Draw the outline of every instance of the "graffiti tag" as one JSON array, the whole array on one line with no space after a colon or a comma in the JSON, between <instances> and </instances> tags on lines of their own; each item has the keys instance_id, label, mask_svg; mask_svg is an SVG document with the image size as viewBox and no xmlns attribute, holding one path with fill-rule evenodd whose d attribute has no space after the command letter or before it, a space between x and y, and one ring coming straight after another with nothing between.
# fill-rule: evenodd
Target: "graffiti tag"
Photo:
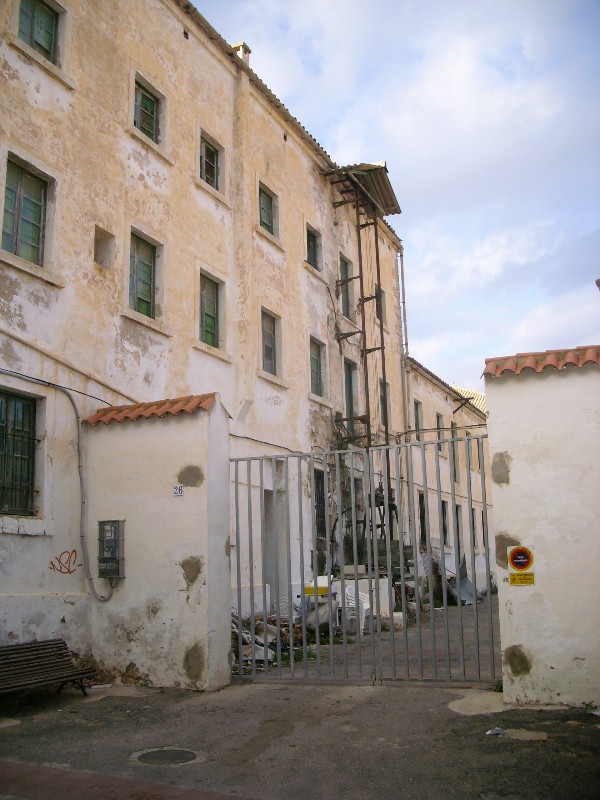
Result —
<instances>
[{"instance_id":1,"label":"graffiti tag","mask_svg":"<svg viewBox=\"0 0 600 800\"><path fill-rule=\"evenodd\" d=\"M74 549L70 551L64 551L53 559L50 563L49 568L50 569L61 574L71 574L75 572L78 567L82 566L82 563L77 563L77 551Z\"/></svg>"}]
</instances>

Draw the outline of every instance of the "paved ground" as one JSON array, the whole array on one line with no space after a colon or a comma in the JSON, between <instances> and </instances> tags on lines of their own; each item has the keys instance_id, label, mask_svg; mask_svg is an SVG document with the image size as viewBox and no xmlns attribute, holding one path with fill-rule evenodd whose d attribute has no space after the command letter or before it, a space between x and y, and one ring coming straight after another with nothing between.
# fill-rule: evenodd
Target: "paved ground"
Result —
<instances>
[{"instance_id":1,"label":"paved ground","mask_svg":"<svg viewBox=\"0 0 600 800\"><path fill-rule=\"evenodd\" d=\"M5 698L0 701L0 798L31 800L168 800L215 800L224 796L265 800L363 800L374 799L429 800L454 797L463 800L583 800L600 796L600 718L584 710L501 710L501 695L493 692L396 683L382 686L293 686L256 684L234 685L216 694L123 687L92 692L88 700L72 689L58 696L45 691L27 696L17 706ZM191 751L188 762L177 765L143 763L145 750L168 747ZM486 736L486 731L500 726L507 732L501 736ZM170 752L162 750L158 757L168 758Z\"/></svg>"}]
</instances>

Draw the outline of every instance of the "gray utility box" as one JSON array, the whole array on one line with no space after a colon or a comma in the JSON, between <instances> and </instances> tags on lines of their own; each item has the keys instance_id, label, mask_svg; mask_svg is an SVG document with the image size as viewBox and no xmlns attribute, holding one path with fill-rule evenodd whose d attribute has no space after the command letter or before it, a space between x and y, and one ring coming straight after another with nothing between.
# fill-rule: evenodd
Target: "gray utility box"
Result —
<instances>
[{"instance_id":1,"label":"gray utility box","mask_svg":"<svg viewBox=\"0 0 600 800\"><path fill-rule=\"evenodd\" d=\"M98 577L102 578L115 579L124 578L124 530L125 520L106 520L98 522L98 543L99 547L98 564Z\"/></svg>"}]
</instances>

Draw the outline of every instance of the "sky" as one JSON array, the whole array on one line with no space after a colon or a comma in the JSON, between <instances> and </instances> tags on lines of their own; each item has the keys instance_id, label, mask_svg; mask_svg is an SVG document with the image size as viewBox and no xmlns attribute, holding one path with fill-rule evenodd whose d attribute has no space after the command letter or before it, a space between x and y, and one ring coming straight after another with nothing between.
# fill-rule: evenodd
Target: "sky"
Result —
<instances>
[{"instance_id":1,"label":"sky","mask_svg":"<svg viewBox=\"0 0 600 800\"><path fill-rule=\"evenodd\" d=\"M484 358L600 343L600 292L594 281L600 277L600 0L369 0L195 0L196 7L230 44L244 41L251 47L250 66L339 165L385 161L403 214L386 218L403 241L409 353L448 383L483 391Z\"/></svg>"}]
</instances>

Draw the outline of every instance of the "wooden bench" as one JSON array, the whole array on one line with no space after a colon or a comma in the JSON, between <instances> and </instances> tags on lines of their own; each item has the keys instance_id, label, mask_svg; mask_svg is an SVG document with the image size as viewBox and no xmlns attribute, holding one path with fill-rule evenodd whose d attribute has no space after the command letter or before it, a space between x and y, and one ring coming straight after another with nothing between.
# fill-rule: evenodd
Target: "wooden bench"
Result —
<instances>
[{"instance_id":1,"label":"wooden bench","mask_svg":"<svg viewBox=\"0 0 600 800\"><path fill-rule=\"evenodd\" d=\"M58 693L66 683L73 683L87 696L84 679L93 677L97 671L93 668L82 668L75 665L68 651L66 642L62 638L0 647L0 693L11 692L46 686L59 683Z\"/></svg>"}]
</instances>

